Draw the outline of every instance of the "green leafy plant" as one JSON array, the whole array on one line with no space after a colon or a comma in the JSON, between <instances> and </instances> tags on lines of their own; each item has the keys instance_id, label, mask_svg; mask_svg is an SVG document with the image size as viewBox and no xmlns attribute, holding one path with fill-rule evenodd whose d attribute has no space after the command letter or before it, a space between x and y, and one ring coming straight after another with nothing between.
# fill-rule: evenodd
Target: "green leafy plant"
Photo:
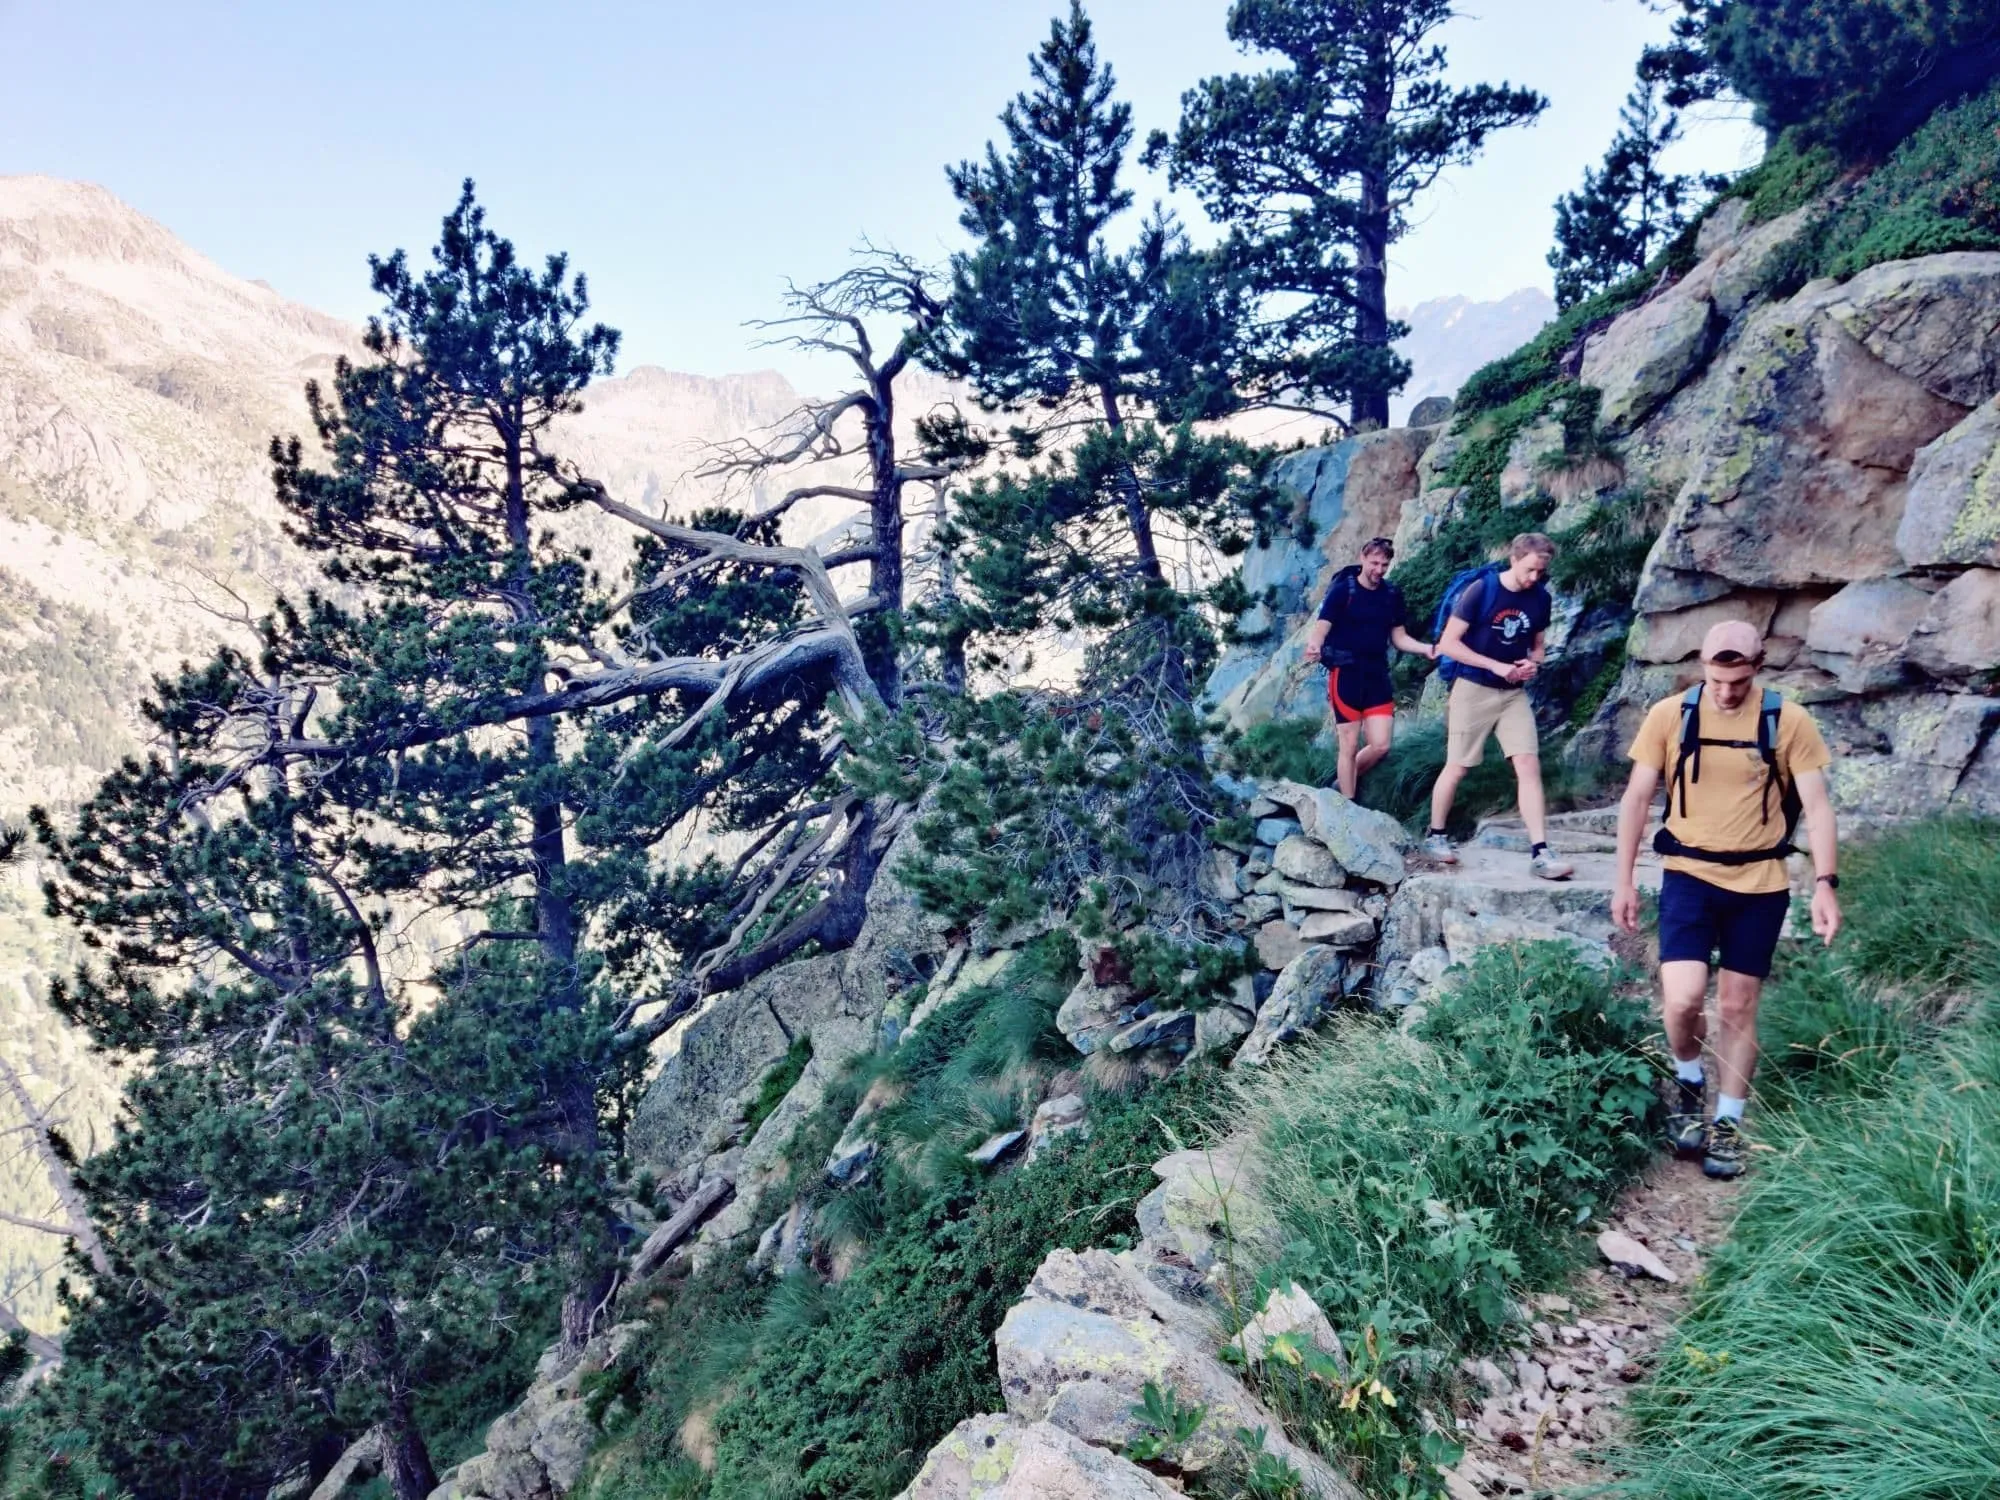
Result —
<instances>
[{"instance_id":1,"label":"green leafy plant","mask_svg":"<svg viewBox=\"0 0 2000 1500\"><path fill-rule=\"evenodd\" d=\"M1139 1463L1153 1463L1166 1459L1186 1446L1206 1419L1207 1408L1202 1404L1183 1405L1175 1391L1148 1380L1144 1386L1140 1402L1130 1407L1130 1413L1141 1429L1125 1443L1125 1455Z\"/></svg>"}]
</instances>

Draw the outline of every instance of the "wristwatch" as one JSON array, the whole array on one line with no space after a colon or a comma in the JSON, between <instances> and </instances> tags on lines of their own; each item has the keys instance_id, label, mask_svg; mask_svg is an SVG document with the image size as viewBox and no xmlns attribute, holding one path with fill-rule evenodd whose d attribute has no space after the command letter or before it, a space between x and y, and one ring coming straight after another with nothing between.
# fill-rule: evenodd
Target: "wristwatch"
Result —
<instances>
[{"instance_id":1,"label":"wristwatch","mask_svg":"<svg viewBox=\"0 0 2000 1500\"><path fill-rule=\"evenodd\" d=\"M1819 875L1816 879L1818 883L1822 883L1837 892L1840 882L1840 876L1836 874Z\"/></svg>"}]
</instances>

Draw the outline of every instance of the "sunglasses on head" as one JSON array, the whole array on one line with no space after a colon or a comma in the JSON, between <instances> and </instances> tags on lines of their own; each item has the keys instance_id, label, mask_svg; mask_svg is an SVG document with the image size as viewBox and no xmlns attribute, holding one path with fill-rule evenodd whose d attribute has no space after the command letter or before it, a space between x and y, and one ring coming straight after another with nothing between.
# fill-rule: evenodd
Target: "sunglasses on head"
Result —
<instances>
[{"instance_id":1,"label":"sunglasses on head","mask_svg":"<svg viewBox=\"0 0 2000 1500\"><path fill-rule=\"evenodd\" d=\"M1711 664L1720 666L1761 665L1764 659L1762 652L1751 655L1731 649L1724 649L1713 654L1708 660Z\"/></svg>"}]
</instances>

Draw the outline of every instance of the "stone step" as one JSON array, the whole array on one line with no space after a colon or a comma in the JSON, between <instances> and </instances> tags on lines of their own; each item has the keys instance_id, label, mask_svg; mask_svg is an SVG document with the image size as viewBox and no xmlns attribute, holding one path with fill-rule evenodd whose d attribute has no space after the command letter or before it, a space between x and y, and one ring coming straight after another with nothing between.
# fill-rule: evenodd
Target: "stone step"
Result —
<instances>
[{"instance_id":1,"label":"stone step","mask_svg":"<svg viewBox=\"0 0 2000 1500\"><path fill-rule=\"evenodd\" d=\"M1565 856L1589 853L1616 854L1617 807L1553 814L1547 820L1547 836L1551 847ZM1472 838L1471 844L1512 852L1527 853L1531 846L1525 827L1518 816L1497 816L1481 820ZM1641 842L1641 863L1658 861L1651 851L1651 841L1660 824L1655 819L1648 823Z\"/></svg>"}]
</instances>

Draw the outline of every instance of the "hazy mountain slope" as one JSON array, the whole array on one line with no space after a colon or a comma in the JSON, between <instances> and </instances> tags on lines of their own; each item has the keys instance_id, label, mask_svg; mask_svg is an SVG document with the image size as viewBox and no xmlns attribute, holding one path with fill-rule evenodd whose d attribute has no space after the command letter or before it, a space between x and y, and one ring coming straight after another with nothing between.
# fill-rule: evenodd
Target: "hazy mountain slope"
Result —
<instances>
[{"instance_id":1,"label":"hazy mountain slope","mask_svg":"<svg viewBox=\"0 0 2000 1500\"><path fill-rule=\"evenodd\" d=\"M1410 325L1411 332L1395 346L1413 364L1414 372L1406 389L1391 400L1392 420L1402 422L1417 401L1433 395L1452 396L1475 370L1527 343L1557 313L1552 297L1538 288L1523 288L1495 302L1476 302L1460 296L1433 299L1394 312L1394 316Z\"/></svg>"}]
</instances>

